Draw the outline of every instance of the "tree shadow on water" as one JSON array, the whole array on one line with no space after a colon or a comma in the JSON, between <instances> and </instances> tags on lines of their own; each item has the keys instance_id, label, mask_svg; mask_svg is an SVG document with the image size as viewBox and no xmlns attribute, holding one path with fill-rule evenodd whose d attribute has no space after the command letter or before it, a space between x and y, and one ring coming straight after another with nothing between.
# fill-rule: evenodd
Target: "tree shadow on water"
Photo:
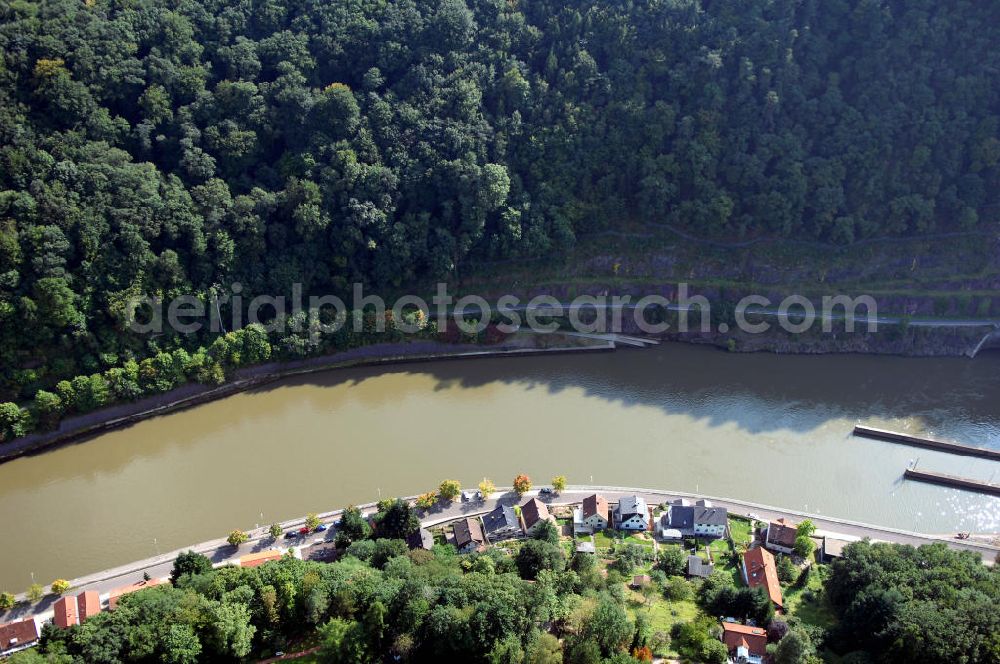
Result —
<instances>
[{"instance_id":1,"label":"tree shadow on water","mask_svg":"<svg viewBox=\"0 0 1000 664\"><path fill-rule=\"evenodd\" d=\"M987 353L975 360L960 358L906 358L893 356L736 354L684 344L665 344L657 348L600 353L439 361L323 372L278 382L253 390L257 395L303 386L353 388L378 379L377 389L340 391L363 407L390 406L413 394L416 383L391 377L431 377L435 394L461 389L479 391L488 396L489 390L510 385L554 396L580 389L585 396L629 408L653 407L669 415L684 415L712 426L734 425L753 435L787 429L805 434L836 418L865 421L869 419L916 418L927 429L948 433L958 419L1000 433L1000 353ZM334 391L302 391L300 403L323 411L337 406ZM982 445L990 440L962 441Z\"/></svg>"}]
</instances>

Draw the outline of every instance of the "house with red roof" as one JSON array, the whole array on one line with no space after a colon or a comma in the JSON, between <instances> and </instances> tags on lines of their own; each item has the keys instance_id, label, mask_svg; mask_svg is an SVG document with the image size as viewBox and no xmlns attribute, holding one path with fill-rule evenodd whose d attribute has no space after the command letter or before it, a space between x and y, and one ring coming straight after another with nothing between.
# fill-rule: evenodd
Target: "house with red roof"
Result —
<instances>
[{"instance_id":1,"label":"house with red roof","mask_svg":"<svg viewBox=\"0 0 1000 664\"><path fill-rule=\"evenodd\" d=\"M95 591L86 591L77 595L76 599L79 619L81 623L93 616L101 612L102 609L99 594Z\"/></svg>"},{"instance_id":2,"label":"house with red roof","mask_svg":"<svg viewBox=\"0 0 1000 664\"><path fill-rule=\"evenodd\" d=\"M767 632L763 628L744 625L738 623L722 622L722 640L730 654L730 661L739 664L761 664L766 656L767 638Z\"/></svg>"},{"instance_id":3,"label":"house with red roof","mask_svg":"<svg viewBox=\"0 0 1000 664\"><path fill-rule=\"evenodd\" d=\"M779 611L783 608L783 599L774 556L762 547L758 546L748 550L744 553L741 568L742 577L749 587L754 588L761 587L765 589L772 602Z\"/></svg>"},{"instance_id":4,"label":"house with red roof","mask_svg":"<svg viewBox=\"0 0 1000 664\"><path fill-rule=\"evenodd\" d=\"M9 655L32 646L39 640L39 634L37 625L33 617L24 620L0 625L0 656Z\"/></svg>"},{"instance_id":5,"label":"house with red roof","mask_svg":"<svg viewBox=\"0 0 1000 664\"><path fill-rule=\"evenodd\" d=\"M79 618L77 601L76 597L70 596L63 596L53 604L54 615L53 622L60 628L67 628L79 624Z\"/></svg>"}]
</instances>

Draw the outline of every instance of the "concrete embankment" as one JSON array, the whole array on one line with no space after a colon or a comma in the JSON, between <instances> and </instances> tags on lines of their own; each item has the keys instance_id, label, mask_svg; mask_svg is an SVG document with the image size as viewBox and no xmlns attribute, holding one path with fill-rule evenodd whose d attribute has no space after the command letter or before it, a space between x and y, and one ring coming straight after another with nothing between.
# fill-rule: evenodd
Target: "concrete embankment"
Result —
<instances>
[{"instance_id":1,"label":"concrete embankment","mask_svg":"<svg viewBox=\"0 0 1000 664\"><path fill-rule=\"evenodd\" d=\"M995 450L928 438L920 437L904 433L860 425L856 425L854 429L855 435L878 440L947 452L960 455L977 457L991 460L1000 461L1000 450Z\"/></svg>"},{"instance_id":2,"label":"concrete embankment","mask_svg":"<svg viewBox=\"0 0 1000 664\"><path fill-rule=\"evenodd\" d=\"M978 480L941 473L907 468L904 472L904 477L911 480L918 481L985 494L1000 496L1000 485Z\"/></svg>"}]
</instances>

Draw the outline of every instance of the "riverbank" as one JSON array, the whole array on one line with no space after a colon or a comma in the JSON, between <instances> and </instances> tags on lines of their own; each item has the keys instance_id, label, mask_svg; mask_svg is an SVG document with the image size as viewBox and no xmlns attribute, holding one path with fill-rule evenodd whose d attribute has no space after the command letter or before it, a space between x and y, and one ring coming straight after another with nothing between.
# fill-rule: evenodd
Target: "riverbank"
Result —
<instances>
[{"instance_id":1,"label":"riverbank","mask_svg":"<svg viewBox=\"0 0 1000 664\"><path fill-rule=\"evenodd\" d=\"M431 341L397 342L359 347L331 355L294 361L266 363L238 370L232 379L217 387L191 383L162 394L64 419L54 431L31 434L0 445L0 463L62 445L83 441L89 438L145 420L221 399L284 379L332 370L373 366L451 360L602 351L614 351L614 342L565 337L559 346L542 346L537 343L538 337L520 336L496 346L485 346L477 344L453 344ZM527 345L526 339L533 339L534 346Z\"/></svg>"},{"instance_id":2,"label":"riverbank","mask_svg":"<svg viewBox=\"0 0 1000 664\"><path fill-rule=\"evenodd\" d=\"M660 314L667 317L668 331L656 336L646 335L632 315L621 316L616 328L619 333L663 341L708 345L732 352L749 353L762 352L786 354L885 354L926 357L975 356L979 351L1000 343L1000 320L933 319L880 315L858 320L858 332L835 331L843 327L842 314L824 313L807 331L790 333L782 324L789 314L768 310L749 314L750 318L767 320L766 329L752 333L741 331L733 318L731 303L720 298L724 293L711 290L697 294L710 300L712 323L705 328L700 322L701 314L687 306L686 315L692 316L699 331L677 332L677 319L681 314L673 284L660 284L651 290L616 289L616 296L628 296L636 302L652 292L667 298L672 304ZM61 419L56 429L32 433L0 444L0 463L22 455L93 436L149 418L230 396L280 379L326 370L372 365L519 354L530 351L524 345L525 338L544 352L576 352L584 335L564 334L542 335L521 332L496 343L457 344L425 339L407 342L373 343L330 355L280 362L272 362L236 369L225 383L215 387L190 381L167 392ZM522 294L525 303L542 294L564 302L583 294L606 296L609 289L595 290L593 286L580 293L574 283L571 289L544 290ZM880 328L877 332L861 331L873 324ZM771 293L771 301L779 300L779 294Z\"/></svg>"},{"instance_id":3,"label":"riverbank","mask_svg":"<svg viewBox=\"0 0 1000 664\"><path fill-rule=\"evenodd\" d=\"M767 521L783 518L791 520L811 519L820 534L850 540L866 538L915 546L941 541L953 549L975 552L988 566L994 563L1000 547L978 540L958 540L948 535L933 535L874 525L736 499L658 489L593 485L572 485L557 496L540 496L537 489L519 498L510 487L502 487L483 500L440 503L432 509L419 512L422 527L435 527L458 519L485 515L501 504L517 504L535 495L551 506L570 506L580 504L586 496L598 492L613 504L624 496L638 494L652 506L681 498L692 500L705 499L737 516L752 514L756 520ZM331 528L306 538L297 538L291 547L284 546L287 540L270 538L266 526L248 529L249 541L235 548L221 538L186 547L110 569L70 580L74 593L91 590L105 596L113 589L142 581L147 575L153 579L168 578L176 555L192 550L210 558L216 566L238 563L242 556L266 550L291 551L297 558L314 559L311 549L318 546L317 553L332 545L336 532L334 527L343 511L339 509L319 514L319 520ZM29 604L21 593L18 607L0 616L0 622L23 619L32 616L43 618L49 614L56 597L51 594L37 604ZM305 524L305 517L280 522L283 532L296 531ZM371 502L356 506L366 515L376 512L377 503ZM416 496L403 498L412 502Z\"/></svg>"}]
</instances>

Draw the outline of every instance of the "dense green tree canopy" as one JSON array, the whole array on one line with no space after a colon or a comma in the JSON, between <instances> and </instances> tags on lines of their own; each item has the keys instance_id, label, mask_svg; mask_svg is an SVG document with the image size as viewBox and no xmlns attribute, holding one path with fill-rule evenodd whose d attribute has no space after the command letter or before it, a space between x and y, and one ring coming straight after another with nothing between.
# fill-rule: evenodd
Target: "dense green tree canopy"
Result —
<instances>
[{"instance_id":1,"label":"dense green tree canopy","mask_svg":"<svg viewBox=\"0 0 1000 664\"><path fill-rule=\"evenodd\" d=\"M847 650L862 648L872 652L879 662L1000 662L1000 614L996 610L1000 597L1000 572L982 565L978 555L970 551L956 552L941 544L927 545L916 548L863 541L846 546L843 559L835 562L826 586L830 599L842 620L834 640Z\"/></svg>"},{"instance_id":2,"label":"dense green tree canopy","mask_svg":"<svg viewBox=\"0 0 1000 664\"><path fill-rule=\"evenodd\" d=\"M17 402L67 379L158 358L142 375L119 375L114 386L89 385L81 407L172 385L181 377L219 381L219 357L238 365L262 356L230 348L163 364L158 354L212 346L215 336L188 341L123 334L126 301L134 294L201 294L239 280L246 294L288 294L294 281L310 292L341 292L355 280L381 289L448 275L477 260L526 256L556 256L580 235L612 229L627 219L670 224L702 237L796 237L844 242L875 236L995 227L1000 158L998 18L991 3L971 0L769 0L737 4L707 0L656 0L638 3L471 0L233 2L178 0L19 0L4 7L0 26L0 398ZM42 420L78 406L46 396L38 405ZM280 344L292 356L309 350L294 334ZM4 436L17 435L17 418L4 412Z\"/></svg>"}]
</instances>

